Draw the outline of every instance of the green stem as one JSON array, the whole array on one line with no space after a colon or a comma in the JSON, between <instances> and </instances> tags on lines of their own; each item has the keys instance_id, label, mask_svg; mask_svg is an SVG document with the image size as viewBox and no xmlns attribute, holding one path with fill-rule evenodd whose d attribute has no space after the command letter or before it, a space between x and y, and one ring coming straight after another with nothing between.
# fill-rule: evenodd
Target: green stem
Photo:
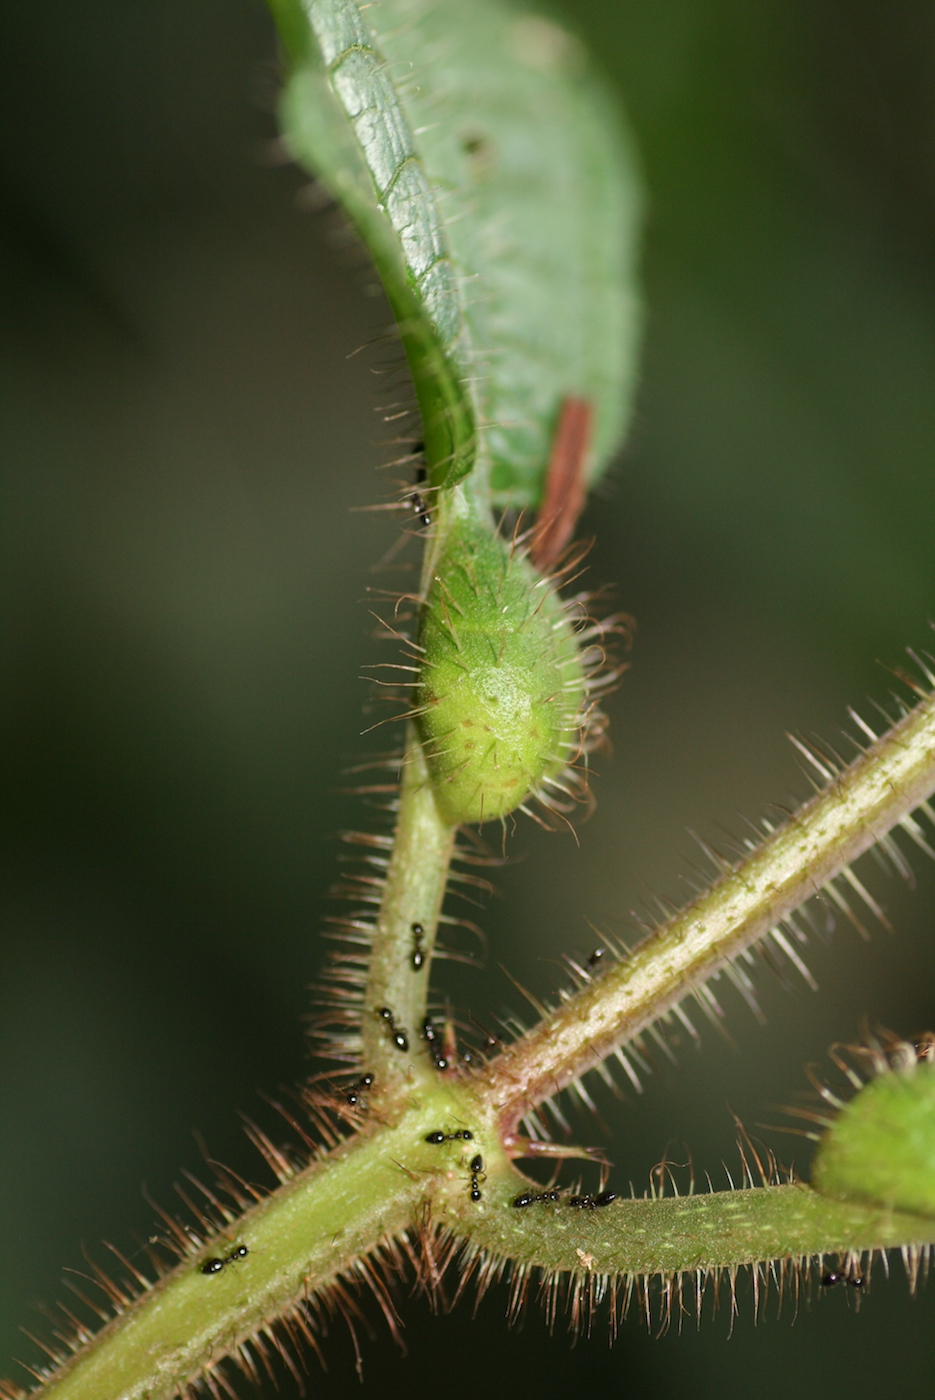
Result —
<instances>
[{"instance_id":1,"label":"green stem","mask_svg":"<svg viewBox=\"0 0 935 1400\"><path fill-rule=\"evenodd\" d=\"M43 1400L166 1400L283 1317L314 1319L303 1305L342 1276L374 1278L374 1252L417 1222L436 1224L466 1239L467 1256L514 1260L521 1278L524 1264L583 1276L697 1273L775 1259L797 1262L810 1255L903 1247L912 1263L935 1239L935 1222L880 1207L820 1196L804 1186L770 1187L708 1196L617 1202L596 1211L542 1203L520 1210L511 1203L524 1181L509 1165L509 1121L537 1097L545 1097L679 997L689 985L839 873L845 864L919 804L935 784L935 702L929 697L767 843L644 944L629 963L604 975L480 1074L464 1080L411 1069L404 1086L377 1098L365 1130L249 1208L228 1229L133 1301L121 1302L119 1315L42 1387ZM414 767L406 801L402 854L387 897L399 918L414 907L412 890L440 889L443 846L451 838L424 807L428 790ZM211 1276L200 1272L205 1257L224 1257L241 1244L249 1253ZM469 1165L475 1152L483 1159L482 1200L469 1196ZM429 876L411 874L423 867L420 837L437 841ZM377 961L388 979L402 969L387 945ZM471 1129L471 1140L426 1141L455 1127Z\"/></svg>"},{"instance_id":2,"label":"green stem","mask_svg":"<svg viewBox=\"0 0 935 1400\"><path fill-rule=\"evenodd\" d=\"M390 1023L378 1014L385 1007L409 1039L410 1056L417 1051L417 1037L427 1006L430 971L457 828L441 820L423 752L414 724L408 723L398 814L384 892L370 945L361 1034L364 1064L387 1088L403 1088L412 1072L414 1062L395 1045ZM424 555L419 595L415 602L420 606L433 580L452 523L458 515L479 511L478 493L483 491L487 479L482 471L469 479L470 493L465 486L437 492L433 502L433 531ZM413 954L419 946L424 956L420 968L413 965ZM418 943L413 925L421 930Z\"/></svg>"},{"instance_id":3,"label":"green stem","mask_svg":"<svg viewBox=\"0 0 935 1400\"><path fill-rule=\"evenodd\" d=\"M412 1055L418 1051L418 1029L426 1011L430 965L456 832L439 817L421 746L410 723L393 851L387 874L385 890L373 936L367 976L362 1032L364 1066L375 1074L380 1085L404 1082L411 1071L409 1060L394 1044L389 1023L377 1014L382 1007L391 1010L395 1024L407 1034ZM425 955L420 968L413 965L413 952L417 945L413 924L421 929L419 944Z\"/></svg>"},{"instance_id":4,"label":"green stem","mask_svg":"<svg viewBox=\"0 0 935 1400\"><path fill-rule=\"evenodd\" d=\"M426 1203L436 1190L448 1195L453 1213L466 1198L465 1173L453 1143L440 1147L426 1142L426 1135L441 1124L470 1121L476 1132L469 1151L480 1149L502 1173L511 1170L468 1087L435 1082L410 1083L405 1110L394 1122L381 1110L368 1129L313 1164L246 1211L231 1226L132 1301L120 1306L120 1314L41 1388L42 1400L173 1400L181 1390L282 1318L292 1315L295 1333L315 1336L317 1309L304 1304L327 1290L343 1274L354 1284L371 1281L392 1322L394 1317L375 1254L429 1213ZM239 1244L249 1253L207 1276L200 1268L206 1258L227 1256Z\"/></svg>"},{"instance_id":5,"label":"green stem","mask_svg":"<svg viewBox=\"0 0 935 1400\"><path fill-rule=\"evenodd\" d=\"M334 1279L407 1225L423 1187L393 1163L409 1151L414 1135L411 1124L339 1150L327 1161L318 1162L246 1212L228 1234L195 1258L185 1260L109 1323L88 1347L63 1368L41 1393L45 1400L167 1400L297 1303ZM202 1259L240 1242L249 1248L248 1256L207 1277L200 1271Z\"/></svg>"},{"instance_id":6,"label":"green stem","mask_svg":"<svg viewBox=\"0 0 935 1400\"><path fill-rule=\"evenodd\" d=\"M583 1271L626 1276L730 1269L769 1260L802 1260L813 1255L857 1253L893 1247L913 1249L935 1244L935 1220L876 1207L827 1198L802 1183L679 1197L617 1201L600 1210L570 1209L566 1203L533 1205L521 1210L504 1201L504 1209L486 1212L471 1225L469 1251L480 1248L515 1261L515 1266L532 1265L548 1271Z\"/></svg>"},{"instance_id":7,"label":"green stem","mask_svg":"<svg viewBox=\"0 0 935 1400\"><path fill-rule=\"evenodd\" d=\"M813 895L819 892L935 791L935 696L927 697L746 858L730 868L703 894L641 943L628 958L587 985L501 1054L488 1070L488 1084L507 1139L524 1114L577 1079L683 999L752 943L766 935Z\"/></svg>"}]
</instances>

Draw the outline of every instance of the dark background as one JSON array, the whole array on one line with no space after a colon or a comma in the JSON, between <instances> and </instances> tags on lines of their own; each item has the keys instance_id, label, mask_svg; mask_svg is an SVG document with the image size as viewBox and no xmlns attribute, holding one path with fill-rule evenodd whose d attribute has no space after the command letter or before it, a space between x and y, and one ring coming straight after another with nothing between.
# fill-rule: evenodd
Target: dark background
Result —
<instances>
[{"instance_id":1,"label":"dark background","mask_svg":"<svg viewBox=\"0 0 935 1400\"><path fill-rule=\"evenodd\" d=\"M264 1114L259 1095L306 1073L302 1026L339 826L361 818L356 804L335 796L344 762L362 751L363 664L379 656L364 598L398 524L349 509L381 498L378 348L351 358L388 320L371 274L329 214L309 211L300 173L270 163L276 48L269 18L252 0L56 0L2 7L2 594L3 842L0 995L0 1353L35 1358L17 1325L39 1326L34 1301L62 1296L60 1274L106 1237L128 1250L152 1228L140 1184L168 1204L179 1168L198 1169L197 1128L216 1157L254 1173L236 1113ZM695 859L687 826L713 839L807 788L782 731L817 732L835 743L848 705L885 699L905 644L926 648L933 613L935 488L935 9L924 0L882 5L863 0L577 0L574 19L626 97L643 152L652 205L644 267L649 318L642 390L632 439L585 525L601 534L591 577L614 580L640 627L632 667L612 705L614 745L581 846L523 825L488 913L492 971L460 985L462 1010L517 1004L498 962L542 993L557 985L556 956L594 945L587 919L627 937L653 893L680 900ZM402 1359L381 1329L365 1355L365 1388L385 1398L457 1384L475 1397L504 1393L812 1397L930 1385L935 1352L935 1289L911 1299L898 1262L861 1303L843 1289L753 1320L747 1288L731 1340L728 1312L655 1341L632 1317L614 1349L548 1336L538 1315L508 1334L501 1295L437 1321L419 1299L404 1303L410 1355ZM776 1122L833 1040L855 1038L862 1015L907 1034L935 1024L935 872L918 857L915 893L868 868L897 928L865 944L845 926L811 956L819 994L762 975L765 1028L727 995L732 1045L712 1031L622 1105L600 1100L616 1127L614 1184L639 1186L666 1149L723 1182L721 1161L736 1165L731 1109L751 1125ZM335 1397L355 1383L347 1339L335 1336L312 1393ZM805 1143L770 1131L777 1152L805 1165Z\"/></svg>"}]
</instances>

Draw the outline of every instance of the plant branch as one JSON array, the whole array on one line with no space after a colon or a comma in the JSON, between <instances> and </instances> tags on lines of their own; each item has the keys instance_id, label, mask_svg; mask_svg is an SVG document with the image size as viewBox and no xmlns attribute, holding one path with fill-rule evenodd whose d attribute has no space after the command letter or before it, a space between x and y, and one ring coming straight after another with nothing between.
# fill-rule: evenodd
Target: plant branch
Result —
<instances>
[{"instance_id":1,"label":"plant branch","mask_svg":"<svg viewBox=\"0 0 935 1400\"><path fill-rule=\"evenodd\" d=\"M326 1161L317 1162L245 1212L222 1237L163 1276L134 1301L127 1292L122 1305L109 1283L104 1292L119 1314L40 1391L46 1400L170 1400L245 1342L262 1336L274 1319L285 1316L346 1271L355 1272L361 1259L404 1228L412 1217L422 1183L399 1169L395 1160L405 1150L411 1155L412 1125L340 1148ZM243 1242L249 1252L241 1262L227 1264L215 1275L205 1275L200 1267L204 1257ZM295 1316L298 1331L315 1346L315 1310Z\"/></svg>"},{"instance_id":2,"label":"plant branch","mask_svg":"<svg viewBox=\"0 0 935 1400\"><path fill-rule=\"evenodd\" d=\"M524 1114L563 1089L692 992L749 945L766 935L809 898L827 888L853 861L901 822L935 790L935 696L929 695L747 857L725 871L713 886L641 943L622 963L596 978L500 1055L487 1071L487 1081L507 1140Z\"/></svg>"},{"instance_id":3,"label":"plant branch","mask_svg":"<svg viewBox=\"0 0 935 1400\"><path fill-rule=\"evenodd\" d=\"M457 829L444 823L439 816L422 749L410 723L403 769L399 812L385 889L371 944L361 1032L365 1065L383 1083L387 1077L398 1079L407 1073L406 1061L393 1041L388 1023L377 1014L383 1007L391 1011L397 1026L404 1029L410 1039L410 1050L415 1050L418 1028L426 1009L431 959ZM417 945L424 955L418 967L413 964L413 952ZM418 945L412 926L420 930Z\"/></svg>"},{"instance_id":4,"label":"plant branch","mask_svg":"<svg viewBox=\"0 0 935 1400\"><path fill-rule=\"evenodd\" d=\"M592 1272L625 1277L727 1269L770 1260L803 1261L815 1255L860 1253L898 1246L908 1251L935 1244L935 1221L873 1205L827 1198L801 1183L676 1197L619 1200L601 1210L569 1209L567 1203L487 1212L472 1225L467 1253L481 1249L494 1256L509 1257L519 1269L532 1266L549 1271ZM528 1218L534 1211L539 1217L534 1225Z\"/></svg>"}]
</instances>

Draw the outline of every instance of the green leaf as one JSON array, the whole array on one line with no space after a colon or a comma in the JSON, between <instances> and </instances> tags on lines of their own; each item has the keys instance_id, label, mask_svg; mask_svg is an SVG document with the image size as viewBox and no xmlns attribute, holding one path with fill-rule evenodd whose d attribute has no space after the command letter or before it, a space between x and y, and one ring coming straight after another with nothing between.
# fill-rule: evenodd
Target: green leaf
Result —
<instances>
[{"instance_id":1,"label":"green leaf","mask_svg":"<svg viewBox=\"0 0 935 1400\"><path fill-rule=\"evenodd\" d=\"M431 482L451 486L477 464L498 504L539 505L553 435L565 397L585 398L594 412L588 476L596 481L622 439L629 416L641 320L633 273L642 199L633 154L618 114L575 39L553 22L488 0L440 4L435 0L384 0L362 12L348 0L271 0L292 68L281 105L284 136L295 157L320 176L353 220L371 252L396 315L422 411Z\"/></svg>"}]
</instances>

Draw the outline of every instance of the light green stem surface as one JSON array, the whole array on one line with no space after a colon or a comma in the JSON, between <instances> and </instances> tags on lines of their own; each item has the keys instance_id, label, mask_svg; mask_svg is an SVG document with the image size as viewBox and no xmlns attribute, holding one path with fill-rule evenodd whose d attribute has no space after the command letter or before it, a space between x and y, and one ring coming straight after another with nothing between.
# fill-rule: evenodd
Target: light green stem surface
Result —
<instances>
[{"instance_id":1,"label":"light green stem surface","mask_svg":"<svg viewBox=\"0 0 935 1400\"><path fill-rule=\"evenodd\" d=\"M935 1220L822 1196L803 1183L658 1199L622 1199L598 1210L571 1209L566 1202L517 1208L505 1200L503 1210L486 1212L471 1230L470 1245L546 1270L586 1271L626 1276L731 1269L761 1261L804 1259L813 1255L858 1253L892 1247L935 1245Z\"/></svg>"},{"instance_id":2,"label":"light green stem surface","mask_svg":"<svg viewBox=\"0 0 935 1400\"><path fill-rule=\"evenodd\" d=\"M309 1169L245 1213L229 1236L231 1244L244 1243L250 1251L246 1258L209 1277L201 1273L200 1262L218 1246L182 1263L119 1316L41 1392L52 1400L166 1400L286 1308L353 1265L355 1260L407 1226L422 1187L393 1162L409 1153L414 1136L411 1125L360 1143Z\"/></svg>"},{"instance_id":3,"label":"light green stem surface","mask_svg":"<svg viewBox=\"0 0 935 1400\"><path fill-rule=\"evenodd\" d=\"M419 1040L419 1026L425 1014L431 958L457 829L440 820L421 747L410 724L403 771L399 811L393 851L370 953L362 1030L364 1064L382 1085L388 1077L398 1081L411 1072L409 1059L394 1046L388 1024L376 1014L381 1007L391 1009L397 1025L405 1029L410 1043L410 1054L424 1053ZM412 965L413 923L421 925L425 961L418 971Z\"/></svg>"},{"instance_id":4,"label":"light green stem surface","mask_svg":"<svg viewBox=\"0 0 935 1400\"><path fill-rule=\"evenodd\" d=\"M111 1322L40 1391L44 1400L171 1400L179 1390L297 1304L321 1290L343 1273L355 1281L367 1278L361 1265L380 1245L401 1234L421 1216L423 1201L437 1185L466 1202L465 1174L450 1148L426 1144L425 1135L441 1123L471 1121L493 1168L498 1148L473 1099L438 1083L408 1088L405 1110L391 1123L383 1111L370 1129L297 1175L250 1209L228 1231L166 1275ZM237 1243L247 1246L248 1255L213 1275L202 1274L203 1259L229 1252Z\"/></svg>"}]
</instances>

